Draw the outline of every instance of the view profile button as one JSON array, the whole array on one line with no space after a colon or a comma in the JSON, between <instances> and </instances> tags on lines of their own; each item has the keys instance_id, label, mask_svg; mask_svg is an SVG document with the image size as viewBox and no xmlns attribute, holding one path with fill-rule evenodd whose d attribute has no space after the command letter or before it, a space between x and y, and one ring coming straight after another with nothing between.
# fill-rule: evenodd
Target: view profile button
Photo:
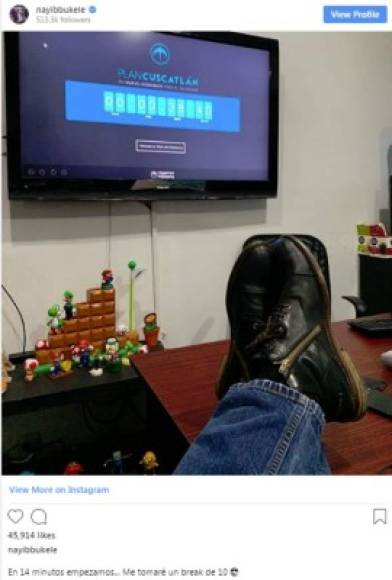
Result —
<instances>
[{"instance_id":1,"label":"view profile button","mask_svg":"<svg viewBox=\"0 0 392 580\"><path fill-rule=\"evenodd\" d=\"M373 5L324 5L324 23L329 24L384 24L388 22L388 9L386 5L377 6Z\"/></svg>"}]
</instances>

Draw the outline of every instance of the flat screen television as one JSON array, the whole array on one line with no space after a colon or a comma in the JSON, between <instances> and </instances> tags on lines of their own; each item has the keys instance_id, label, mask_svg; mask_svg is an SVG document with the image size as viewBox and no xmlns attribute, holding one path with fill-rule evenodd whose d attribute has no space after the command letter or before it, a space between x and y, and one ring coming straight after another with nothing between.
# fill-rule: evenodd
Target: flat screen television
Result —
<instances>
[{"instance_id":1,"label":"flat screen television","mask_svg":"<svg viewBox=\"0 0 392 580\"><path fill-rule=\"evenodd\" d=\"M8 145L9 194L12 199L124 199L148 200L275 197L277 193L278 93L279 41L241 34L221 32L162 33L158 32L21 32L6 34L7 139Z\"/></svg>"}]
</instances>

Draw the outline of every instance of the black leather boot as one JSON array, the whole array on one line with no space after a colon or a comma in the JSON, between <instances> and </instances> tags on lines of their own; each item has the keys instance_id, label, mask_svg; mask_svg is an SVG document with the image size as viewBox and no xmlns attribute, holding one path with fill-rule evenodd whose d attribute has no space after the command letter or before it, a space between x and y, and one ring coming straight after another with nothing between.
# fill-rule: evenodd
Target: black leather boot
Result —
<instances>
[{"instance_id":1,"label":"black leather boot","mask_svg":"<svg viewBox=\"0 0 392 580\"><path fill-rule=\"evenodd\" d=\"M223 397L231 385L240 382L246 382L258 375L260 361L264 361L263 355L256 351L247 353L247 346L253 342L265 325L266 320L274 304L273 292L271 292L271 281L275 279L272 273L272 244L257 242L243 249L233 268L229 280L226 293L226 306L230 324L231 338L229 353L222 365L216 385L216 393L219 398ZM278 298L279 294L277 292L274 298Z\"/></svg>"},{"instance_id":2,"label":"black leather boot","mask_svg":"<svg viewBox=\"0 0 392 580\"><path fill-rule=\"evenodd\" d=\"M251 359L257 355L264 360L264 365L260 364L258 377L274 380L292 386L319 403L323 410L328 421L353 421L358 419L366 412L366 395L362 381L347 352L338 346L332 334L330 319L330 297L327 285L317 262L311 253L296 237L282 236L275 244L273 254L274 265L279 267L284 273L285 279L279 299L271 311L267 321L261 331L246 348L246 358Z\"/></svg>"}]
</instances>

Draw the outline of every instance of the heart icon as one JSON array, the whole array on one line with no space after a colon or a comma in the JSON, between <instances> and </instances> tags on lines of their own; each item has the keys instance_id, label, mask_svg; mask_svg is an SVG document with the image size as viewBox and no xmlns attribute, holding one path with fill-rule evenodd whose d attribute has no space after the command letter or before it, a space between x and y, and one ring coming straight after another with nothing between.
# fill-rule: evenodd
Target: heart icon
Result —
<instances>
[{"instance_id":1,"label":"heart icon","mask_svg":"<svg viewBox=\"0 0 392 580\"><path fill-rule=\"evenodd\" d=\"M22 520L24 515L23 511L20 509L10 509L7 513L9 520L15 524L16 524Z\"/></svg>"}]
</instances>

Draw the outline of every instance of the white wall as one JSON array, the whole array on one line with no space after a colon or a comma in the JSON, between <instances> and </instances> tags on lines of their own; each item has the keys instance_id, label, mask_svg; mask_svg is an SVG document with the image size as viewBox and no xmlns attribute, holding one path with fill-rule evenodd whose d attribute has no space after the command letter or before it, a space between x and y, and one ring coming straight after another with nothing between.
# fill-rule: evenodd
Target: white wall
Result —
<instances>
[{"instance_id":1,"label":"white wall","mask_svg":"<svg viewBox=\"0 0 392 580\"><path fill-rule=\"evenodd\" d=\"M387 207L387 150L392 141L392 34L368 33L278 33L268 35L280 39L281 57L280 155L279 194L278 200L217 202L163 202L153 204L156 283L156 306L161 325L167 334L165 342L170 347L224 338L227 334L224 300L226 281L233 262L244 240L255 233L282 232L318 234L329 250L335 320L351 316L353 310L340 299L341 294L355 294L357 290L357 264L355 248L355 224L364 221L378 221L380 210ZM45 332L46 312L50 305L61 300L64 289L73 289L78 300L84 300L84 290L99 283L101 269L110 266L114 269L119 300L119 322L126 318L127 263L133 257L146 271L137 284L137 320L141 325L143 315L154 307L150 219L147 208L135 203L9 203L3 185L3 281L16 298L26 318L29 347ZM4 348L10 352L21 349L20 326L8 299L3 298Z\"/></svg>"}]
</instances>

